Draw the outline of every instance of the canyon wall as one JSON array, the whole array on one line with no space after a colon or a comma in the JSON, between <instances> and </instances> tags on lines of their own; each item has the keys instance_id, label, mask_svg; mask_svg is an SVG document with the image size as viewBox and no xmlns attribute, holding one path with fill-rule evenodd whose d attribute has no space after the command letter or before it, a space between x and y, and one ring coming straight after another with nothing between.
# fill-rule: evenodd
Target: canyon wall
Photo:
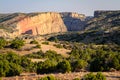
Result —
<instances>
[{"instance_id":1,"label":"canyon wall","mask_svg":"<svg viewBox=\"0 0 120 80\"><path fill-rule=\"evenodd\" d=\"M67 12L63 12L65 13L61 13L62 17L63 20L65 25L66 25L68 31L79 31L84 29L84 26L86 22L85 21L86 16L83 14L73 13Z\"/></svg>"},{"instance_id":2,"label":"canyon wall","mask_svg":"<svg viewBox=\"0 0 120 80\"><path fill-rule=\"evenodd\" d=\"M86 16L82 14L67 12L58 13L56 12L44 12L40 13L21 13L5 14L6 15L0 14L0 27L2 27L2 28L7 30L7 31L12 33L12 34L16 36L22 34L26 34L39 35L43 35L47 34L63 32L72 31L78 31L83 30L85 24L85 20Z\"/></svg>"},{"instance_id":3,"label":"canyon wall","mask_svg":"<svg viewBox=\"0 0 120 80\"><path fill-rule=\"evenodd\" d=\"M17 23L17 28L15 28L19 30L19 34L23 33L24 34L31 34L36 35L41 34L39 35L54 33L62 32L66 32L67 31L66 26L65 26L60 14L58 13L49 12L47 13L42 13L31 17L31 16L26 18L22 20Z\"/></svg>"}]
</instances>

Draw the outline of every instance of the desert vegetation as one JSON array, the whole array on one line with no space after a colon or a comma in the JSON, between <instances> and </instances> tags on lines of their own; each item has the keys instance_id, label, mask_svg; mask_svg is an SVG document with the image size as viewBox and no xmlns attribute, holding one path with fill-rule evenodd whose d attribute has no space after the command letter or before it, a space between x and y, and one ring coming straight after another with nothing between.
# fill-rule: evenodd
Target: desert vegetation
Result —
<instances>
[{"instance_id":1,"label":"desert vegetation","mask_svg":"<svg viewBox=\"0 0 120 80\"><path fill-rule=\"evenodd\" d=\"M56 45L67 45L66 48L66 49L68 48L72 51L66 54L70 55L67 57L62 56L62 55L57 52L53 50L49 50L45 52L44 52L41 50L40 50L37 52L36 52L22 56L21 56L14 52L10 51L5 53L6 54L1 53L0 56L0 75L1 77L10 76L14 76L19 75L24 72L30 72L28 73L34 72L38 74L42 74L57 73L62 73L81 72L88 72L88 71L92 72L96 72L113 71L119 71L120 69L120 54L119 49L120 49L119 45L113 44L100 44L102 45L96 44L86 44L82 43L74 42L58 41L57 43L55 42ZM10 41L8 41L2 38L0 41L1 49L9 48L14 49L19 49L26 44L25 41L19 39L15 39ZM95 75L91 73L86 75L85 75L83 79L88 80L94 80L95 77L95 80L106 80L106 78L101 74L103 73L98 73ZM33 41L30 42L30 44L34 44L41 49L41 45L41 44L44 45L42 42L40 43L33 40ZM44 61L34 62L31 61L31 59L44 59ZM40 79L40 80L44 80L44 78L51 78L47 76ZM79 79L75 78L74 80L78 80L82 78L79 78ZM49 43L51 43L48 41L44 41ZM52 45L55 47L57 46Z\"/></svg>"},{"instance_id":2,"label":"desert vegetation","mask_svg":"<svg viewBox=\"0 0 120 80\"><path fill-rule=\"evenodd\" d=\"M107 80L109 76L102 73L107 72L118 72L119 75L120 69L120 38L119 17L119 11L116 12L103 12L99 14L99 12L95 12L95 16L86 22L84 26L85 29L83 31L69 32L60 33L54 34L47 34L43 35L31 36L29 38L29 35L23 37L23 35L7 40L7 38L0 37L0 77L20 76L21 73L35 73L39 75L46 75L41 77L36 77L40 79L37 80L57 80L60 78L55 76L57 75L64 74L64 76L62 76L62 80L64 78L65 80L69 78L67 78L63 77L68 75L69 74L76 74L73 76L69 75L73 78L70 79L77 80ZM2 19L1 18L2 22L7 21L7 19L11 20L10 19L15 17L15 13L12 17L12 15ZM80 74L78 74L83 76L81 76L73 77L77 74L74 73L79 73L84 71L84 75ZM7 29L4 25L0 27L2 29L8 30ZM115 77L111 75L112 78L120 78L120 76ZM44 33L48 33L50 31L48 31ZM50 74L55 74L53 75L48 75ZM70 31L71 31L72 27L71 27ZM13 31L8 31L11 32Z\"/></svg>"}]
</instances>

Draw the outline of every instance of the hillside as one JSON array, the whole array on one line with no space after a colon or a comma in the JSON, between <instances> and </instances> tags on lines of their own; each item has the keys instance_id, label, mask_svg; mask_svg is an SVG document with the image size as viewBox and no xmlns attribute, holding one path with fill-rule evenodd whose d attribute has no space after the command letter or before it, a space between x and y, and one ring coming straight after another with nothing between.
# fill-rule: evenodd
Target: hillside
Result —
<instances>
[{"instance_id":1,"label":"hillside","mask_svg":"<svg viewBox=\"0 0 120 80\"><path fill-rule=\"evenodd\" d=\"M112 44L116 44L120 45L120 11L95 11L94 13L94 17L87 21L84 27L85 29L83 31L75 32L71 32L70 34L70 32L63 34L55 36L53 37L57 37L59 40L64 41L80 42L87 43L87 44L89 43L104 44L108 43L110 44L114 43Z\"/></svg>"},{"instance_id":2,"label":"hillside","mask_svg":"<svg viewBox=\"0 0 120 80\"><path fill-rule=\"evenodd\" d=\"M109 80L119 80L120 78L120 22L120 11L95 11L94 16L95 17L88 16L87 18L85 15L81 14L65 12L63 13L50 12L38 13L27 13L29 14L24 13L4 14L0 14L0 70L0 79L5 80L12 80L16 79L20 80L24 79L29 80L40 80L52 78L54 80L60 79L61 80L80 80L80 79L84 80L89 80L89 78L91 78L95 80Z\"/></svg>"},{"instance_id":3,"label":"hillside","mask_svg":"<svg viewBox=\"0 0 120 80\"><path fill-rule=\"evenodd\" d=\"M11 34L13 35L11 36L17 36L23 34L41 35L42 35L54 33L64 32L71 31L79 31L83 29L85 21L84 21L86 17L84 16L86 15L74 13L70 12L69 13L63 12L64 13L50 12L43 12L41 13L22 13L0 14L0 28L5 30L5 31L10 33Z\"/></svg>"},{"instance_id":4,"label":"hillside","mask_svg":"<svg viewBox=\"0 0 120 80\"><path fill-rule=\"evenodd\" d=\"M120 27L120 11L119 10L117 11L95 11L94 14L94 18L93 18L87 22L86 26L86 30L101 30L109 32L115 30L120 29L119 25Z\"/></svg>"}]
</instances>

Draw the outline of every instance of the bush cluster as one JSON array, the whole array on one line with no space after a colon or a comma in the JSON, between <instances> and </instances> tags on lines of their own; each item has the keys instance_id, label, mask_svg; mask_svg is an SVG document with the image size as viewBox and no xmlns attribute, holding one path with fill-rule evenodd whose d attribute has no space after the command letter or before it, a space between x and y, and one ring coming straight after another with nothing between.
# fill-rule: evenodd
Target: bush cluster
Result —
<instances>
[{"instance_id":1,"label":"bush cluster","mask_svg":"<svg viewBox=\"0 0 120 80\"><path fill-rule=\"evenodd\" d=\"M106 80L106 78L102 73L98 72L95 76L93 73L86 74L82 80Z\"/></svg>"},{"instance_id":2,"label":"bush cluster","mask_svg":"<svg viewBox=\"0 0 120 80\"><path fill-rule=\"evenodd\" d=\"M0 49L4 48L6 46L7 42L4 38L1 38L0 41Z\"/></svg>"},{"instance_id":3,"label":"bush cluster","mask_svg":"<svg viewBox=\"0 0 120 80\"><path fill-rule=\"evenodd\" d=\"M49 42L45 41L46 42L42 42L42 44L49 45Z\"/></svg>"},{"instance_id":4,"label":"bush cluster","mask_svg":"<svg viewBox=\"0 0 120 80\"><path fill-rule=\"evenodd\" d=\"M29 43L31 44L38 44L38 41L34 40Z\"/></svg>"},{"instance_id":5,"label":"bush cluster","mask_svg":"<svg viewBox=\"0 0 120 80\"><path fill-rule=\"evenodd\" d=\"M11 41L10 47L14 49L19 49L26 44L25 43L23 40L19 39L15 39Z\"/></svg>"},{"instance_id":6,"label":"bush cluster","mask_svg":"<svg viewBox=\"0 0 120 80\"><path fill-rule=\"evenodd\" d=\"M21 75L19 74L23 71L29 71L33 70L34 72L34 64L27 58L23 56L20 56L13 52L9 52L5 54L0 54L0 77L7 76L12 76Z\"/></svg>"},{"instance_id":7,"label":"bush cluster","mask_svg":"<svg viewBox=\"0 0 120 80\"><path fill-rule=\"evenodd\" d=\"M52 75L48 75L50 76L46 76L39 79L40 80L58 80Z\"/></svg>"}]
</instances>

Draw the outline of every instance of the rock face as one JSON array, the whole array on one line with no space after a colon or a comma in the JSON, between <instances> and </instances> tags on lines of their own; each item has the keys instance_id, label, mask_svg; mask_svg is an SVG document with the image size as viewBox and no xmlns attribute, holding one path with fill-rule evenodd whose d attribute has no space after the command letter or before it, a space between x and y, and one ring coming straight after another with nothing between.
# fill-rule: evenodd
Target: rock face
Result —
<instances>
[{"instance_id":1,"label":"rock face","mask_svg":"<svg viewBox=\"0 0 120 80\"><path fill-rule=\"evenodd\" d=\"M72 13L68 12L63 12L65 13L61 13L62 17L63 20L66 26L68 31L79 31L84 29L84 26L86 22L85 21L86 16L83 14Z\"/></svg>"},{"instance_id":2,"label":"rock face","mask_svg":"<svg viewBox=\"0 0 120 80\"><path fill-rule=\"evenodd\" d=\"M86 15L81 14L66 12L61 13L53 12L45 12L41 13L31 13L27 14L23 13L5 14L0 14L0 26L10 32L12 32L12 34L17 35L15 36L22 34L26 34L41 35L55 33L61 32L74 31L79 31L83 29L85 22L86 21L84 21L86 17L84 16Z\"/></svg>"},{"instance_id":3,"label":"rock face","mask_svg":"<svg viewBox=\"0 0 120 80\"><path fill-rule=\"evenodd\" d=\"M36 35L41 34L39 35L54 33L62 32L66 32L67 31L66 26L65 26L60 14L58 13L54 13L48 12L50 13L42 13L35 16L30 17L32 16L26 18L22 20L17 23L17 29L19 30L19 34L23 33L24 34L31 34Z\"/></svg>"}]
</instances>

